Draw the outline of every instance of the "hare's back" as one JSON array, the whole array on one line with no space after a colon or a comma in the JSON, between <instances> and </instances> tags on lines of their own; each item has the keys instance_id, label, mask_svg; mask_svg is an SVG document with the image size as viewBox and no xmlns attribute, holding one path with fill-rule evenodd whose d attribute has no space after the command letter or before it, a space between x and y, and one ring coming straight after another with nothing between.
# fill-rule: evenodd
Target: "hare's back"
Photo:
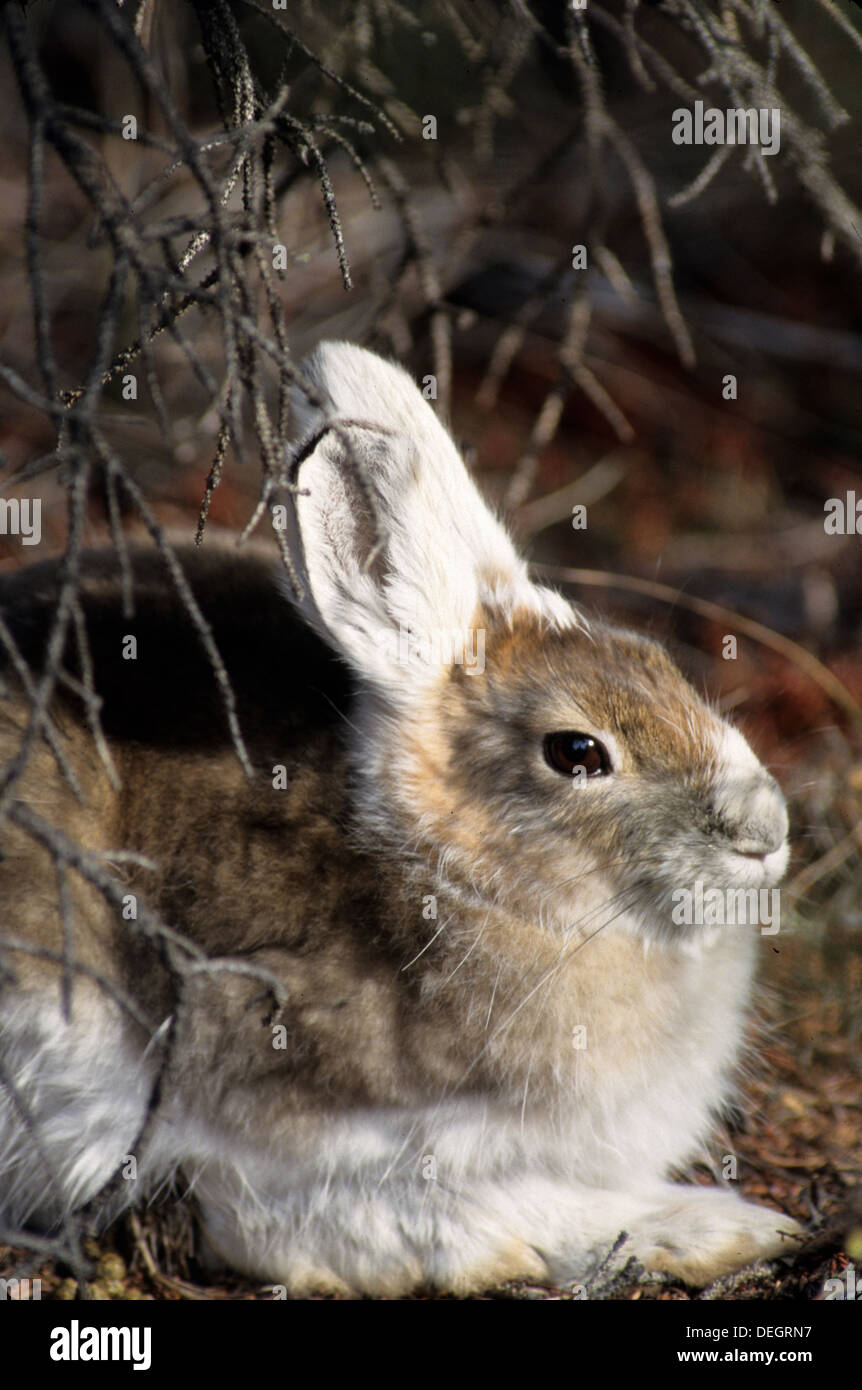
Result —
<instances>
[{"instance_id":1,"label":"hare's back","mask_svg":"<svg viewBox=\"0 0 862 1390\"><path fill-rule=\"evenodd\" d=\"M246 777L231 738L224 698L205 645L163 560L151 548L130 550L135 614L125 614L117 558L110 550L82 555L79 593L105 745L116 775L113 783L93 737L80 691L82 664L74 634L67 641L61 668L74 680L59 680L50 711L51 743L37 738L15 783L12 815L0 828L0 895L9 931L57 957L65 949L53 837L60 836L73 855L80 848L118 876L124 893L139 894L209 950L231 952L249 947L249 934L289 941L308 914L304 864L338 859L345 779L337 774L350 683L345 669L300 619L278 586L278 561L268 550L223 543L199 550L179 547L177 555L197 605L211 632L234 693L238 722L255 774ZM0 612L7 629L0 659L0 764L10 765L20 749L31 709L13 670L22 657L37 680L63 585L59 561L47 561L0 578ZM137 958L115 908L85 875L65 875L76 921L87 925L75 940L82 965L133 986ZM44 961L24 955L17 964L23 981L43 972ZM146 856L154 871L116 861L114 851ZM283 879L292 883L291 911L285 910ZM315 886L314 907L321 910L319 885Z\"/></svg>"},{"instance_id":2,"label":"hare's back","mask_svg":"<svg viewBox=\"0 0 862 1390\"><path fill-rule=\"evenodd\" d=\"M203 641L178 587L159 553L153 547L133 546L129 552L134 610L130 617L124 610L121 574L116 553L109 549L86 552L81 561L80 595L102 725L108 740L188 749L226 745L230 739L224 699ZM293 733L302 740L329 727L346 708L350 694L346 669L300 619L278 586L278 557L262 547L236 548L234 541L221 541L198 548L186 544L175 551L189 586L213 636L234 692L240 727L250 749ZM0 577L0 612L25 662L38 674L63 584L59 560L49 560ZM84 704L67 683L57 689L67 719L84 718ZM62 666L79 681L83 674L77 643L71 630ZM5 675L12 674L9 653L3 648L0 659Z\"/></svg>"}]
</instances>

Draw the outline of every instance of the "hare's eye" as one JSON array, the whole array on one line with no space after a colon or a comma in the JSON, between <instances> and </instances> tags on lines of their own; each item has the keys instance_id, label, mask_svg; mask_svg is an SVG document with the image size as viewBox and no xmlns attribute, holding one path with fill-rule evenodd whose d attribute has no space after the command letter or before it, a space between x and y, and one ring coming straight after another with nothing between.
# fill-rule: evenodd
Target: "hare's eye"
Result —
<instances>
[{"instance_id":1,"label":"hare's eye","mask_svg":"<svg viewBox=\"0 0 862 1390\"><path fill-rule=\"evenodd\" d=\"M599 776L609 773L611 769L610 759L604 746L592 736L576 732L565 731L546 735L544 742L544 750L546 761L555 771L571 776L580 768L588 777Z\"/></svg>"}]
</instances>

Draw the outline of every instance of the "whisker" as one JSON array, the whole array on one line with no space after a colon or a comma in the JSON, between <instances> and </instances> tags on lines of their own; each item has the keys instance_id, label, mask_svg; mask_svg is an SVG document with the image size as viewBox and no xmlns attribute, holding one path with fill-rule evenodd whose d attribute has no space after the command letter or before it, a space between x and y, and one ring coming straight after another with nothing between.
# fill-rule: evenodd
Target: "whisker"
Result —
<instances>
[{"instance_id":1,"label":"whisker","mask_svg":"<svg viewBox=\"0 0 862 1390\"><path fill-rule=\"evenodd\" d=\"M619 907L588 936L575 942L562 940L561 944L560 957L528 991L508 1016L494 1031L459 1078L448 1086L438 1101L430 1117L422 1117L431 1125L440 1114L444 1106L464 1086L495 1040L505 1031L538 991L551 982L574 954L588 944L627 910L626 898L632 893L628 890L609 899L593 912L604 909ZM378 1182L378 1188L383 1185L407 1149L421 1122L417 1118L411 1125L400 1147L393 1156ZM487 922L487 918L477 935L476 944ZM522 1113L526 1105L526 1097L522 1104ZM635 895L631 895L632 904L635 900Z\"/></svg>"},{"instance_id":2,"label":"whisker","mask_svg":"<svg viewBox=\"0 0 862 1390\"><path fill-rule=\"evenodd\" d=\"M400 968L402 972L410 968L430 947L440 935L451 920L454 915L454 911L443 921L434 934L415 956L405 965Z\"/></svg>"}]
</instances>

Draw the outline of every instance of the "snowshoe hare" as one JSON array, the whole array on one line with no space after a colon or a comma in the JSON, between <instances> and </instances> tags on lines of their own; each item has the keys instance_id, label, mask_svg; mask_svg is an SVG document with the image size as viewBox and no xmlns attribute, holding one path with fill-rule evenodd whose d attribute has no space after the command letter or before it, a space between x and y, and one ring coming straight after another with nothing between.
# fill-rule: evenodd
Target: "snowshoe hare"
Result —
<instances>
[{"instance_id":1,"label":"snowshoe hare","mask_svg":"<svg viewBox=\"0 0 862 1390\"><path fill-rule=\"evenodd\" d=\"M103 551L84 556L82 604L117 786L98 756L75 679L61 683L50 711L77 793L46 740L36 741L1 833L0 1222L48 1227L89 1202L124 1164L108 1214L172 1182L196 1196L211 1257L299 1296L317 1290L396 1296L424 1286L465 1293L515 1277L560 1283L622 1268L630 1260L696 1284L797 1247L797 1225L726 1190L669 1181L709 1136L712 1118L731 1098L759 941L757 927L676 925L672 895L676 889L774 886L785 869L787 818L781 793L740 734L702 701L655 642L582 615L557 593L533 583L505 531L481 500L449 436L404 370L348 343L327 343L302 366L326 410L299 402L294 545L306 599L291 604L282 569L268 549L211 543L178 554L231 678L255 776L241 769L206 655L156 551L133 550L135 617L124 617L115 557ZM0 609L21 657L38 671L61 577L51 561L2 578ZM19 663L5 657L0 754L13 757L28 715ZM59 877L48 846L52 833L82 848L115 888L106 897L68 856ZM187 943L158 944L134 904L150 904ZM171 1060L144 1134L139 1136L168 1036ZM257 971L280 981L285 1000L276 1012Z\"/></svg>"}]
</instances>

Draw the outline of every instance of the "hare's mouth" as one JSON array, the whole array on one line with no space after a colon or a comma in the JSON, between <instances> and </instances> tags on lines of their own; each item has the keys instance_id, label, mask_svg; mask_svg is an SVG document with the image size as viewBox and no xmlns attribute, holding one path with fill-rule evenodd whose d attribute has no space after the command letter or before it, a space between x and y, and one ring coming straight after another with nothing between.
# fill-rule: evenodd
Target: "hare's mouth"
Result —
<instances>
[{"instance_id":1,"label":"hare's mouth","mask_svg":"<svg viewBox=\"0 0 862 1390\"><path fill-rule=\"evenodd\" d=\"M741 880L746 880L738 886L771 887L777 885L784 873L789 855L789 845L785 840L771 846L735 847L729 852L728 857L732 865L731 872L736 874Z\"/></svg>"},{"instance_id":2,"label":"hare's mouth","mask_svg":"<svg viewBox=\"0 0 862 1390\"><path fill-rule=\"evenodd\" d=\"M778 883L786 866L787 846L783 843L779 848L765 853L726 851L718 864L713 863L708 870L694 873L686 883L678 882L670 889L667 912L661 916L675 935L687 929L746 928L758 930L763 934L773 934L780 929L781 907Z\"/></svg>"}]
</instances>

